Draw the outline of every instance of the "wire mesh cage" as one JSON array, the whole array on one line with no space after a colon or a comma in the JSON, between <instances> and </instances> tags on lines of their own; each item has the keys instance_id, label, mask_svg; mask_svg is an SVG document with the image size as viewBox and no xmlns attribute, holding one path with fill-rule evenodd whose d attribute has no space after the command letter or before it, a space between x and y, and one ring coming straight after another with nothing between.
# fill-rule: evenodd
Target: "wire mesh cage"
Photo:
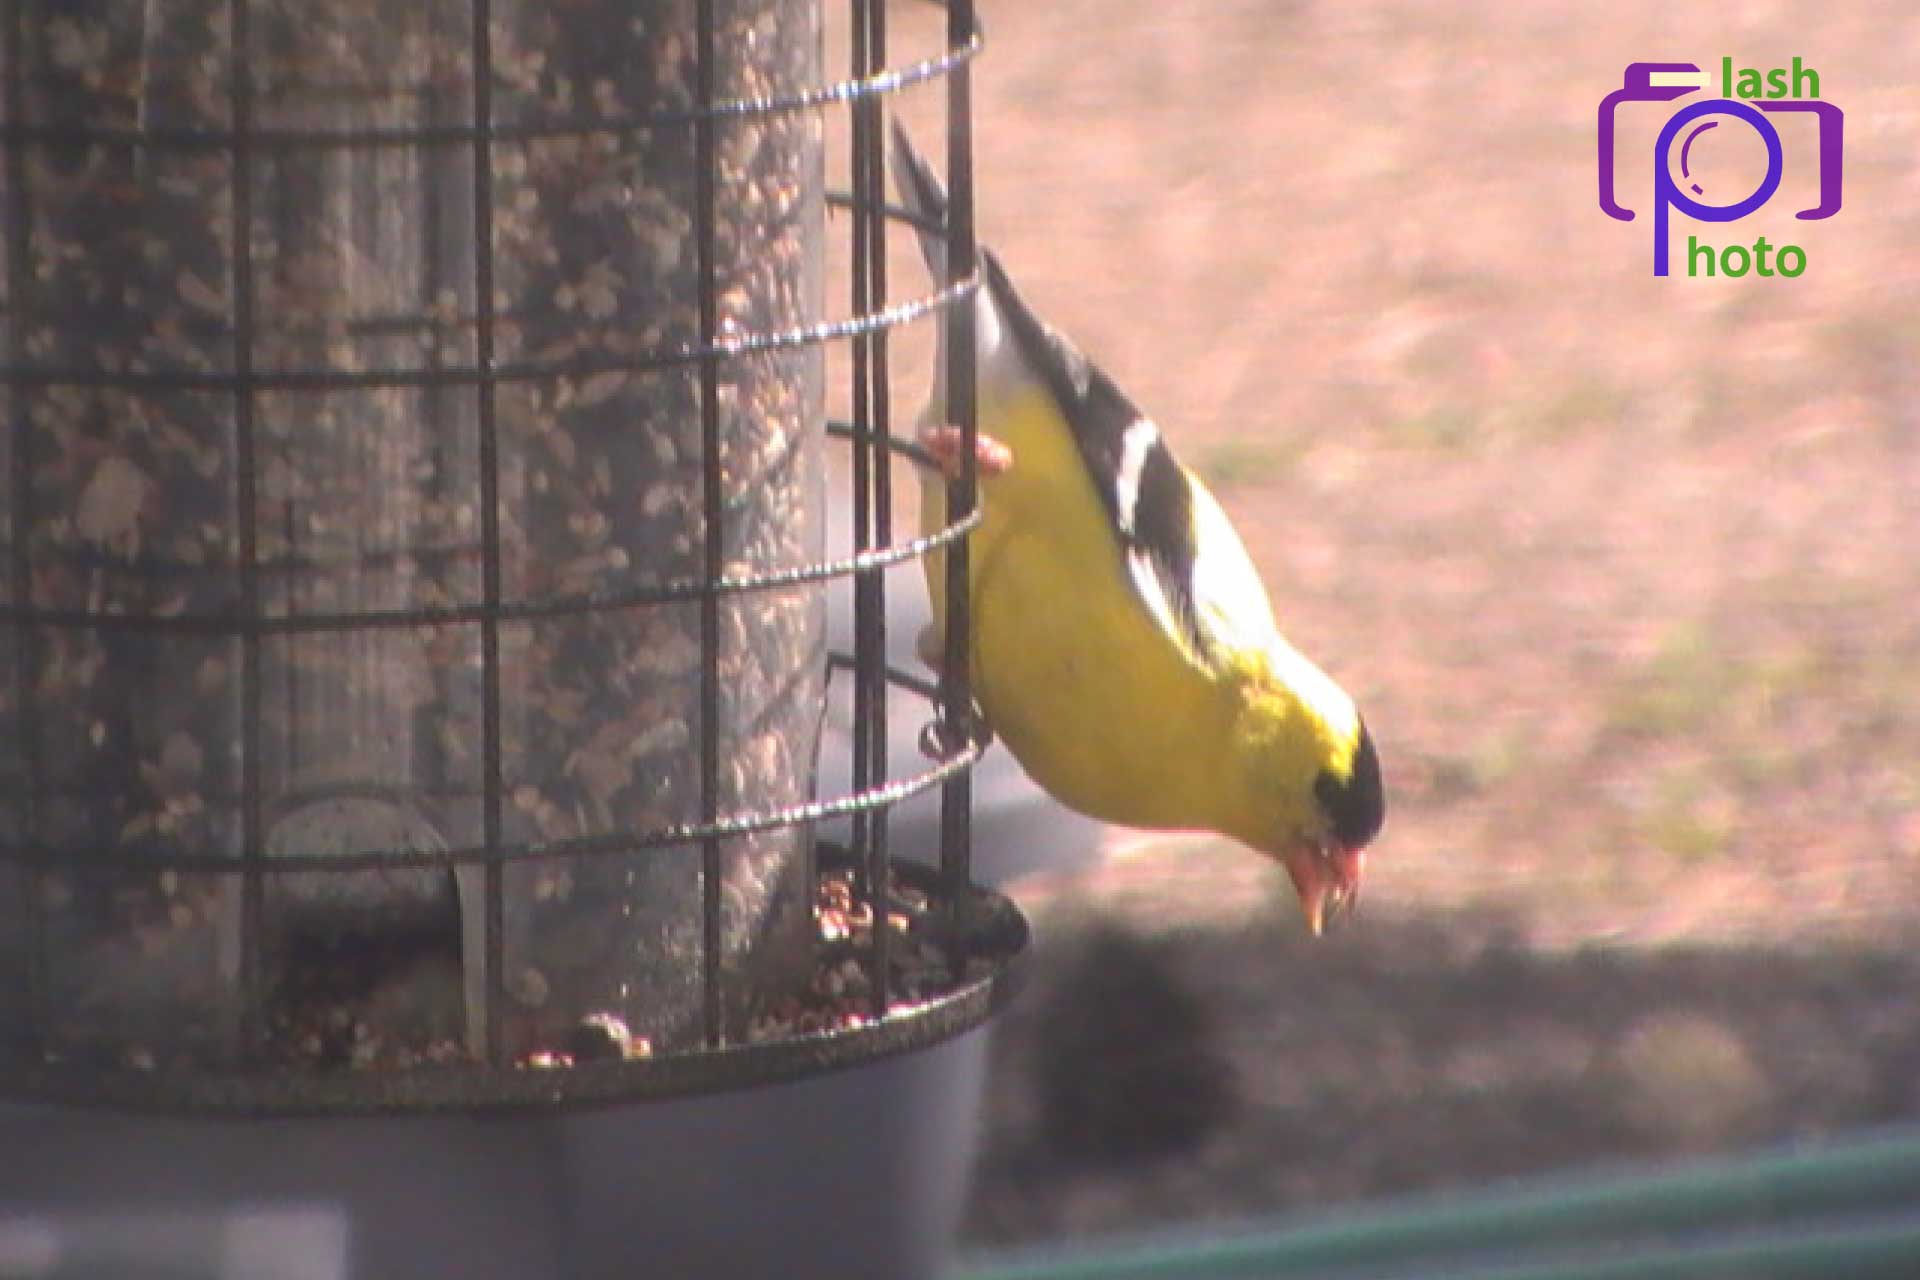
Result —
<instances>
[{"instance_id":1,"label":"wire mesh cage","mask_svg":"<svg viewBox=\"0 0 1920 1280\"><path fill-rule=\"evenodd\" d=\"M372 1109L619 1099L772 1079L933 1042L985 1019L1025 938L1017 912L969 882L968 771L983 745L970 717L964 617L954 618L938 686L885 660L885 570L941 547L961 583L970 513L929 538L895 541L887 330L945 306L966 325L972 261L968 63L981 45L970 2L952 0L942 52L890 68L884 0L850 0L851 75L823 78L824 0L590 0L563 6L496 0L183 0L75 5L21 0L0 17L5 355L0 662L0 1092L16 1097L251 1110ZM887 299L881 115L885 94L945 78L954 277L908 303ZM852 786L822 796L816 762L829 680L852 685ZM892 857L888 806L943 787L938 865ZM940 720L923 770L889 776L888 702L925 698ZM853 547L825 547L823 467L829 439L852 452ZM825 422L825 347L850 345L852 421ZM825 584L854 580L853 652L826 652ZM826 121L841 110L851 123L852 191L826 190ZM851 238L850 310L830 319L825 248L836 227ZM972 341L953 342L951 416L969 433ZM815 838L826 818L851 819L844 844ZM948 509L974 511L970 470Z\"/></svg>"}]
</instances>

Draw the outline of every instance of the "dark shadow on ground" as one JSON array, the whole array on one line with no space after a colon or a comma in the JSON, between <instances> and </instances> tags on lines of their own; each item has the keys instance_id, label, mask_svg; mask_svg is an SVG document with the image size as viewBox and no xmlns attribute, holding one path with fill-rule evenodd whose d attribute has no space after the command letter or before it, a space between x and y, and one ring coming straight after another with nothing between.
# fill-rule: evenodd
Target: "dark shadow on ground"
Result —
<instances>
[{"instance_id":1,"label":"dark shadow on ground","mask_svg":"<svg viewBox=\"0 0 1920 1280\"><path fill-rule=\"evenodd\" d=\"M966 1234L971 1244L994 1245L1259 1215L1396 1193L1630 1160L1661 1161L1884 1123L1920 1114L1920 958L1894 946L1587 948L1543 954L1515 944L1516 931L1482 915L1398 920L1372 913L1339 936L1314 943L1272 917L1231 929L1143 933L1133 924L1055 913L1043 918L1032 986L1000 1025L989 1092L988 1132Z\"/></svg>"}]
</instances>

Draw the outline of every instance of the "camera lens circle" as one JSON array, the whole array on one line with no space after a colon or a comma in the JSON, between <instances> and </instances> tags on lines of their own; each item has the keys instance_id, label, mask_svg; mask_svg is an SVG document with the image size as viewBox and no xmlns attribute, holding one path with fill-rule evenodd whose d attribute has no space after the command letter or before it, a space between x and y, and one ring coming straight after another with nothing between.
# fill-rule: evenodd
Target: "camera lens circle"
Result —
<instances>
[{"instance_id":1,"label":"camera lens circle","mask_svg":"<svg viewBox=\"0 0 1920 1280\"><path fill-rule=\"evenodd\" d=\"M1719 222L1734 221L1762 207L1776 192L1782 176L1783 152L1780 137L1764 114L1754 107L1732 99L1712 99L1691 104L1668 119L1655 144L1655 199L1673 206L1697 221ZM1750 195L1730 205L1704 203L1683 192L1674 180L1670 158L1675 140L1688 125L1707 115L1729 115L1742 120L1753 128L1767 148L1767 168L1758 186Z\"/></svg>"}]
</instances>

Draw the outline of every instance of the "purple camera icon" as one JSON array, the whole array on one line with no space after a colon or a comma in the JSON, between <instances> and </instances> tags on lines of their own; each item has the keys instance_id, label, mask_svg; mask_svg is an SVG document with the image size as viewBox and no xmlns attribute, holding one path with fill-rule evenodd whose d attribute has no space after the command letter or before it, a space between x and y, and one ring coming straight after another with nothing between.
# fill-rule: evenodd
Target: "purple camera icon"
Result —
<instances>
[{"instance_id":1,"label":"purple camera icon","mask_svg":"<svg viewBox=\"0 0 1920 1280\"><path fill-rule=\"evenodd\" d=\"M1770 79L1776 91L1765 95L1776 100L1748 102L1734 98L1732 60L1724 59L1721 81L1725 97L1697 100L1680 108L1663 126L1653 149L1654 231L1654 276L1669 275L1668 226L1672 208L1702 222L1732 222L1756 211L1776 194L1783 171L1783 142L1766 113L1803 112L1815 115L1819 129L1819 202L1794 214L1800 220L1826 219L1840 210L1843 161L1843 114L1836 105L1813 98L1786 98L1785 71L1775 71ZM1691 179L1691 144L1720 121L1706 117L1730 117L1751 126L1765 145L1768 165L1758 186L1743 198L1725 205L1703 202L1700 184L1689 181L1690 195L1675 179L1671 159L1676 141L1680 142L1679 165L1681 179ZM1622 102L1671 101L1711 86L1715 77L1691 63L1634 62L1626 67L1621 88L1603 97L1598 110L1598 193L1601 210L1617 220L1632 221L1636 213L1616 201L1614 178L1614 114ZM1742 72L1741 97L1761 96L1759 72ZM1802 77L1809 77L1817 94L1817 77L1794 59L1795 92ZM1804 269L1804 252L1787 245L1798 254ZM1711 248L1699 248L1708 256L1711 275Z\"/></svg>"}]
</instances>

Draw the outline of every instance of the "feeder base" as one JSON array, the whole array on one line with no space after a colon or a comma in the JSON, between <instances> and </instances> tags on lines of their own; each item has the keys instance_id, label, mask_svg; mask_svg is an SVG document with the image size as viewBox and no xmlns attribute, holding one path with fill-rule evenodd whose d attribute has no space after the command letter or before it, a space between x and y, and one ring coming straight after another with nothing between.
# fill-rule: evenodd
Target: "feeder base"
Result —
<instances>
[{"instance_id":1,"label":"feeder base","mask_svg":"<svg viewBox=\"0 0 1920 1280\"><path fill-rule=\"evenodd\" d=\"M552 1114L301 1117L251 1120L134 1115L46 1106L0 1105L0 1147L19 1157L0 1163L0 1274L32 1280L84 1275L181 1274L216 1280L369 1280L402 1275L456 1275L476 1280L611 1280L643 1275L934 1276L941 1267L964 1203L986 1066L988 1032L984 1027L926 1049L792 1083L706 1096Z\"/></svg>"}]
</instances>

